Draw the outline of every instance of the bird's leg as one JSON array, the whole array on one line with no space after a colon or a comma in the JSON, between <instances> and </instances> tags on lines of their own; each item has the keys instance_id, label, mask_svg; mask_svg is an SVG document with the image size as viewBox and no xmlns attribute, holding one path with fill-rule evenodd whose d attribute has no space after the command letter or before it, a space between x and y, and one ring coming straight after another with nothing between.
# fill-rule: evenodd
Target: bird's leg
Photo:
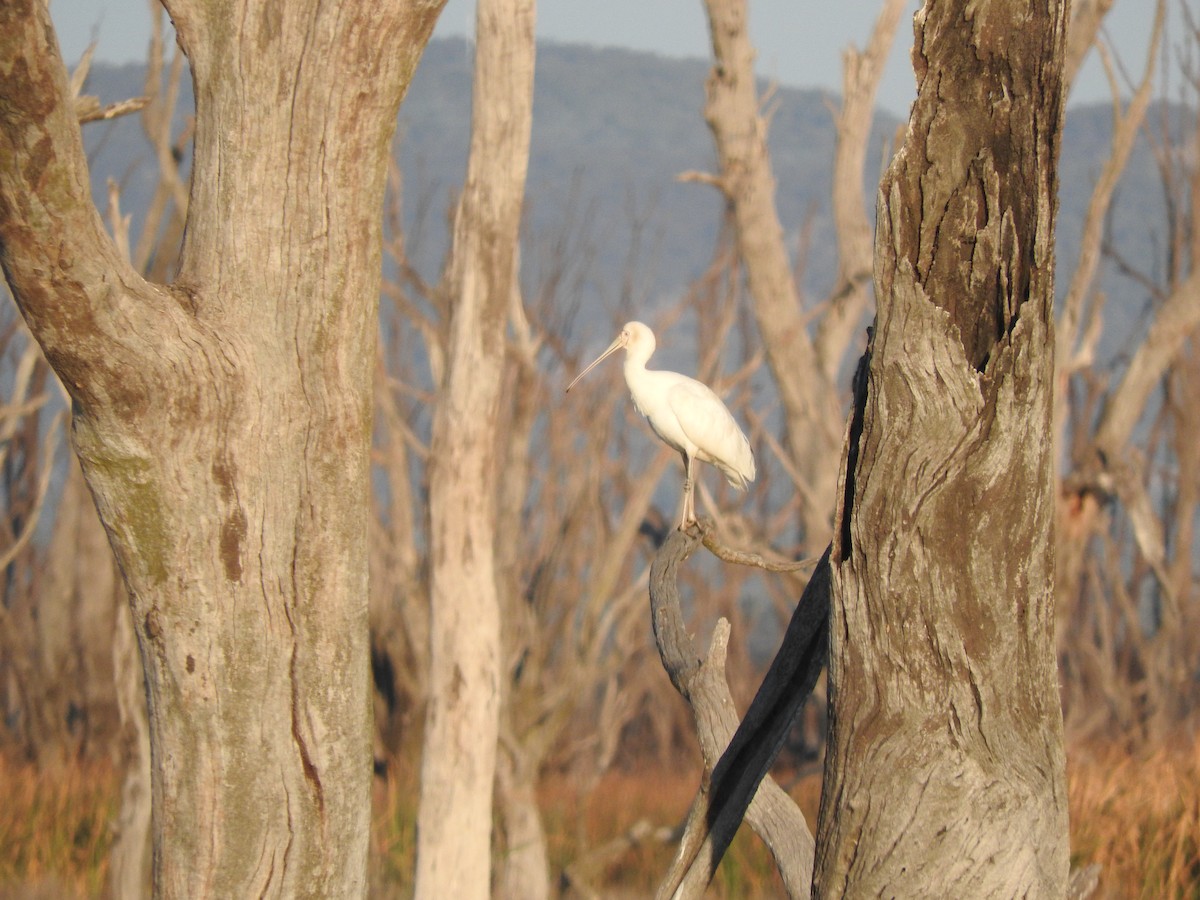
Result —
<instances>
[{"instance_id":1,"label":"bird's leg","mask_svg":"<svg viewBox=\"0 0 1200 900\"><path fill-rule=\"evenodd\" d=\"M692 456L684 452L685 474L683 508L682 520L680 527L680 531L686 531L689 524L695 520L694 501L693 462Z\"/></svg>"}]
</instances>

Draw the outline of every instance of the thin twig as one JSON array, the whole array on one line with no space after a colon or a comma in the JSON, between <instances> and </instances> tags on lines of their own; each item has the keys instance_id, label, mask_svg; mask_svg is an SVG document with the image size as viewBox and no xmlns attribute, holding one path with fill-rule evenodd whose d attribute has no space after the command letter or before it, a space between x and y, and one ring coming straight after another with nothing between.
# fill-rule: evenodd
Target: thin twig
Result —
<instances>
[{"instance_id":1,"label":"thin twig","mask_svg":"<svg viewBox=\"0 0 1200 900\"><path fill-rule=\"evenodd\" d=\"M706 518L700 518L696 524L702 538L703 545L718 558L731 564L755 567L771 572L792 572L814 566L821 560L819 556L796 561L768 560L759 553L737 550L720 542L712 521Z\"/></svg>"}]
</instances>

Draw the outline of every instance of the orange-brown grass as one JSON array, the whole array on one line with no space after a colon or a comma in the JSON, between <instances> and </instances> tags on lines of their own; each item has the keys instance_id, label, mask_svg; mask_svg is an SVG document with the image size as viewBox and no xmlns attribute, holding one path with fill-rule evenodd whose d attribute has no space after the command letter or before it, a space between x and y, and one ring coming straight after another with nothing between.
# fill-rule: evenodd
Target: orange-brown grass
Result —
<instances>
[{"instance_id":1,"label":"orange-brown grass","mask_svg":"<svg viewBox=\"0 0 1200 900\"><path fill-rule=\"evenodd\" d=\"M700 778L697 771L607 773L588 796L581 797L576 786L566 779L546 779L541 792L541 803L546 822L551 866L557 872L594 849L604 845L617 837L630 834L636 823L646 822L661 830L676 826L685 816ZM675 847L653 837L639 841L623 853L615 854L597 871L591 871L591 886L602 894L635 897L651 896L670 863ZM742 828L723 860L709 896L728 898L762 898L783 896L783 887L767 848L756 838Z\"/></svg>"},{"instance_id":2,"label":"orange-brown grass","mask_svg":"<svg viewBox=\"0 0 1200 900\"><path fill-rule=\"evenodd\" d=\"M1117 747L1075 747L1068 755L1068 790L1071 822L1073 867L1099 863L1102 867L1096 900L1200 900L1200 742L1194 738L1134 756Z\"/></svg>"},{"instance_id":3,"label":"orange-brown grass","mask_svg":"<svg viewBox=\"0 0 1200 900\"><path fill-rule=\"evenodd\" d=\"M369 854L370 897L380 900L412 896L415 852L415 826L419 792L416 772L401 760L389 767L386 778L375 778L373 785L372 816L372 830Z\"/></svg>"},{"instance_id":4,"label":"orange-brown grass","mask_svg":"<svg viewBox=\"0 0 1200 900\"><path fill-rule=\"evenodd\" d=\"M545 778L538 795L546 830L550 865L556 881L565 868L633 830L642 821L661 832L678 824L686 813L698 781L698 772L610 772L586 795L572 779L556 777ZM410 896L415 836L414 827L417 793L416 774L412 767L399 763L375 786L371 868L372 897L382 900ZM650 836L596 859L581 872L587 885L607 897L650 897L670 863L674 847ZM759 840L743 829L730 847L713 882L712 897L745 900L783 896L783 888L769 853ZM820 778L802 780L791 793L815 816Z\"/></svg>"},{"instance_id":5,"label":"orange-brown grass","mask_svg":"<svg viewBox=\"0 0 1200 900\"><path fill-rule=\"evenodd\" d=\"M1097 900L1200 900L1200 742L1192 740L1134 756L1117 747L1078 746L1069 752L1068 773L1073 865L1102 865ZM0 758L0 900L20 898L97 898L105 896L110 825L117 806L119 780L109 765L77 763L41 769ZM698 775L689 771L609 773L586 795L568 778L546 778L540 794L554 876L589 852L628 832L640 820L669 829L681 820L691 800ZM417 768L398 761L388 779L375 781L370 863L372 896L383 900L411 896L417 787ZM649 896L669 864L673 847L652 839L615 852L587 872L588 883L606 897ZM781 897L782 888L767 849L743 828L722 863L709 896L725 898ZM793 783L781 778L814 825L819 793L819 774Z\"/></svg>"},{"instance_id":6,"label":"orange-brown grass","mask_svg":"<svg viewBox=\"0 0 1200 900\"><path fill-rule=\"evenodd\" d=\"M29 763L14 763L0 756L0 897L101 897L108 875L108 851L111 825L120 785L111 765L75 762L39 768Z\"/></svg>"}]
</instances>

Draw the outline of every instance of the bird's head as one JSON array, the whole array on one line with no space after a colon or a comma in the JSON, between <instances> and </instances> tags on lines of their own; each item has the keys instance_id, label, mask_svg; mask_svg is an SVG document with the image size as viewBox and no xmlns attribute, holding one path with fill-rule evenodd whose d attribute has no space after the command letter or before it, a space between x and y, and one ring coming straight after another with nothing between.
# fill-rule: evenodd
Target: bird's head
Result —
<instances>
[{"instance_id":1,"label":"bird's head","mask_svg":"<svg viewBox=\"0 0 1200 900\"><path fill-rule=\"evenodd\" d=\"M647 361L656 348L656 339L651 329L640 321L632 321L625 324L615 343L620 342L619 346L624 346L630 355L644 357Z\"/></svg>"},{"instance_id":2,"label":"bird's head","mask_svg":"<svg viewBox=\"0 0 1200 900\"><path fill-rule=\"evenodd\" d=\"M643 365L654 352L656 345L654 334L649 327L639 321L630 321L623 326L621 331L605 351L576 376L566 389L567 393L586 375L602 361L619 349L624 348L631 357L639 360Z\"/></svg>"}]
</instances>

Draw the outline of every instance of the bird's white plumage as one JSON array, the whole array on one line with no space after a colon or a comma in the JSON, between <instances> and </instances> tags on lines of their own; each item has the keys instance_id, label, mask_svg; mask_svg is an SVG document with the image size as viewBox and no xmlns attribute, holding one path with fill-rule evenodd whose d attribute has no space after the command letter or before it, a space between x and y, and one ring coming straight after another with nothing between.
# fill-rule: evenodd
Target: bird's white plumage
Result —
<instances>
[{"instance_id":1,"label":"bird's white plumage","mask_svg":"<svg viewBox=\"0 0 1200 900\"><path fill-rule=\"evenodd\" d=\"M654 432L666 443L682 455L685 467L684 511L681 529L694 520L693 461L697 459L716 465L735 488L744 489L755 477L754 457L748 440L725 405L711 389L697 380L675 372L649 370L645 367L657 346L653 333L644 323L628 322L608 349L580 373L568 387L568 391L593 368L618 349L625 348L624 375L637 411L646 417Z\"/></svg>"}]
</instances>

